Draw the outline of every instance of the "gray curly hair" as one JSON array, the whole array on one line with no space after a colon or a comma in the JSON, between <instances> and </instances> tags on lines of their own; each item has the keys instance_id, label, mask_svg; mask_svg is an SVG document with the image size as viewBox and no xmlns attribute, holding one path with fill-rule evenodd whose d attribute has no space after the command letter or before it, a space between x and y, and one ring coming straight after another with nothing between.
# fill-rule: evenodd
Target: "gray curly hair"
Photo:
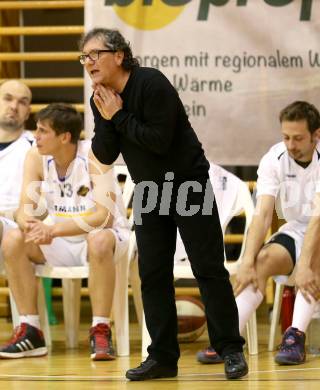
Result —
<instances>
[{"instance_id":1,"label":"gray curly hair","mask_svg":"<svg viewBox=\"0 0 320 390\"><path fill-rule=\"evenodd\" d=\"M130 44L121 34L118 30L113 29L99 28L94 28L82 36L79 42L79 49L82 50L86 43L93 38L101 40L105 47L117 51L121 51L125 54L121 65L124 69L129 71L134 67L139 66L138 60L133 56Z\"/></svg>"}]
</instances>

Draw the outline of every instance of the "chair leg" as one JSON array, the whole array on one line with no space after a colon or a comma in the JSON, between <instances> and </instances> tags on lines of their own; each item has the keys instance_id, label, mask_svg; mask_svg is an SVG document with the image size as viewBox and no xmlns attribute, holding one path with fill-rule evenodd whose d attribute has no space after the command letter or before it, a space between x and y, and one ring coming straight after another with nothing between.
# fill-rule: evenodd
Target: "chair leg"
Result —
<instances>
[{"instance_id":1,"label":"chair leg","mask_svg":"<svg viewBox=\"0 0 320 390\"><path fill-rule=\"evenodd\" d=\"M46 303L49 320L49 324L51 325L55 325L58 324L58 321L53 310L52 301L52 279L50 278L42 278L42 281L44 289Z\"/></svg>"},{"instance_id":2,"label":"chair leg","mask_svg":"<svg viewBox=\"0 0 320 390\"><path fill-rule=\"evenodd\" d=\"M136 258L131 261L130 266L130 270L129 275L130 283L132 290L133 297L136 313L140 327L141 330L142 328L142 319L143 307L141 293L141 283L138 268L138 263L137 258Z\"/></svg>"},{"instance_id":3,"label":"chair leg","mask_svg":"<svg viewBox=\"0 0 320 390\"><path fill-rule=\"evenodd\" d=\"M279 321L281 307L282 301L282 297L284 286L283 284L277 283L276 284L276 289L275 293L273 310L272 315L272 319L270 329L268 348L268 351L273 351L275 348L275 338Z\"/></svg>"},{"instance_id":4,"label":"chair leg","mask_svg":"<svg viewBox=\"0 0 320 390\"><path fill-rule=\"evenodd\" d=\"M79 333L80 311L80 295L81 285L82 279L62 279L63 293L63 301L64 321L65 325L66 347L69 348L77 348L78 346Z\"/></svg>"},{"instance_id":5,"label":"chair leg","mask_svg":"<svg viewBox=\"0 0 320 390\"><path fill-rule=\"evenodd\" d=\"M151 342L150 336L146 326L142 300L141 289L141 282L139 274L138 265L138 261L137 256L129 256L131 259L130 266L130 270L129 277L132 290L135 307L138 320L141 330L141 336L142 340L141 353L143 359L148 356L147 348ZM131 251L133 250L131 247ZM129 252L130 254L130 247Z\"/></svg>"},{"instance_id":6,"label":"chair leg","mask_svg":"<svg viewBox=\"0 0 320 390\"><path fill-rule=\"evenodd\" d=\"M114 317L117 352L117 356L128 356L130 351L129 344L129 318L128 311L129 313L128 305L128 266L127 255L117 260L116 267L116 275L115 288L113 302L113 313Z\"/></svg>"},{"instance_id":7,"label":"chair leg","mask_svg":"<svg viewBox=\"0 0 320 390\"><path fill-rule=\"evenodd\" d=\"M256 311L255 311L250 318L246 326L247 333L248 351L250 355L254 355L258 354L258 345L257 330Z\"/></svg>"},{"instance_id":8,"label":"chair leg","mask_svg":"<svg viewBox=\"0 0 320 390\"><path fill-rule=\"evenodd\" d=\"M51 334L50 330L48 314L45 297L45 294L43 284L41 278L38 282L38 309L40 320L41 327L43 332L47 348L48 346L49 348L52 344Z\"/></svg>"},{"instance_id":9,"label":"chair leg","mask_svg":"<svg viewBox=\"0 0 320 390\"><path fill-rule=\"evenodd\" d=\"M144 358L148 356L147 348L151 343L151 339L148 331L146 325L144 313L143 311L142 316L142 351L141 349L142 358Z\"/></svg>"}]
</instances>

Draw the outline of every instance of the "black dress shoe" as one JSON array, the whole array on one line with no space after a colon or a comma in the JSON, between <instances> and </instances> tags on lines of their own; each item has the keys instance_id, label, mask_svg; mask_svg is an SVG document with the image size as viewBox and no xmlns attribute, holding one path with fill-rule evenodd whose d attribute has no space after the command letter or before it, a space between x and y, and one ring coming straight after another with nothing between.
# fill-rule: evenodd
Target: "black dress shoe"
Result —
<instances>
[{"instance_id":1,"label":"black dress shoe","mask_svg":"<svg viewBox=\"0 0 320 390\"><path fill-rule=\"evenodd\" d=\"M135 381L139 381L158 378L163 378L176 377L178 371L177 366L166 366L161 364L149 357L137 367L132 369L129 369L126 373L126 378Z\"/></svg>"},{"instance_id":2,"label":"black dress shoe","mask_svg":"<svg viewBox=\"0 0 320 390\"><path fill-rule=\"evenodd\" d=\"M244 376L248 373L248 367L244 356L242 352L234 352L229 354L224 357L225 368L225 372L227 379L236 379L240 378Z\"/></svg>"}]
</instances>

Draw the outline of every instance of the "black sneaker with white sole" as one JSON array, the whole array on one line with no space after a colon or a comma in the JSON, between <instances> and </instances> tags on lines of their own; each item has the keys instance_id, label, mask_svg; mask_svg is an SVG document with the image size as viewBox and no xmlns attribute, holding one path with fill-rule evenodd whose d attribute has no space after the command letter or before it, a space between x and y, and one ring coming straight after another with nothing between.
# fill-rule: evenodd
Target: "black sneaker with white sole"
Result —
<instances>
[{"instance_id":1,"label":"black sneaker with white sole","mask_svg":"<svg viewBox=\"0 0 320 390\"><path fill-rule=\"evenodd\" d=\"M14 334L7 344L0 348L0 358L13 358L34 357L43 356L48 353L45 342L43 334L41 330L27 323L23 323L14 330Z\"/></svg>"}]
</instances>

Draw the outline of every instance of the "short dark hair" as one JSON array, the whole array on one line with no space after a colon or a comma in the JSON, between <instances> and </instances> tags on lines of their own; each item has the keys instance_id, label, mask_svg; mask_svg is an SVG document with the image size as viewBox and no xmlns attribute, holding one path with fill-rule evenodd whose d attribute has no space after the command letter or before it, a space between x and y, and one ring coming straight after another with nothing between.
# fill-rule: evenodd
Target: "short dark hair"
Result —
<instances>
[{"instance_id":1,"label":"short dark hair","mask_svg":"<svg viewBox=\"0 0 320 390\"><path fill-rule=\"evenodd\" d=\"M306 120L308 127L309 132L312 134L318 129L320 128L320 115L318 109L314 105L304 101L295 101L283 109L280 113L279 118L281 123L284 121L297 121Z\"/></svg>"},{"instance_id":2,"label":"short dark hair","mask_svg":"<svg viewBox=\"0 0 320 390\"><path fill-rule=\"evenodd\" d=\"M48 121L50 125L57 135L62 134L68 132L71 134L71 143L76 144L80 138L80 134L83 128L83 122L81 114L72 106L68 104L62 103L52 103L47 106L39 111L36 115L36 121Z\"/></svg>"},{"instance_id":3,"label":"short dark hair","mask_svg":"<svg viewBox=\"0 0 320 390\"><path fill-rule=\"evenodd\" d=\"M82 50L86 43L93 38L100 39L106 48L111 49L117 51L121 51L125 54L121 65L124 69L129 71L134 67L139 66L138 60L133 56L129 41L126 41L125 39L119 31L114 29L98 28L94 28L82 36L79 42L79 49Z\"/></svg>"}]
</instances>

